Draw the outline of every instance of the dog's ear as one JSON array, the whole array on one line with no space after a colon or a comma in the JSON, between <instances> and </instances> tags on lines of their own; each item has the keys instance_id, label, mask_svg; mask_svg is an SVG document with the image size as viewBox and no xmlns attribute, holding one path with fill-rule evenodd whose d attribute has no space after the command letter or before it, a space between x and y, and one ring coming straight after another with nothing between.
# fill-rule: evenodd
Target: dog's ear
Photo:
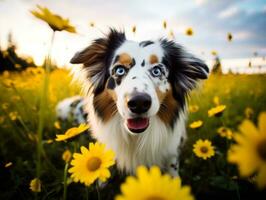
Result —
<instances>
[{"instance_id":1,"label":"dog's ear","mask_svg":"<svg viewBox=\"0 0 266 200\"><path fill-rule=\"evenodd\" d=\"M70 61L70 63L75 64L83 64L84 71L88 74L86 75L91 82L93 86L94 93L99 93L103 90L109 75L109 67L112 61L113 56L115 51L126 39L124 32L119 32L111 28L109 34L102 38L97 39L89 46L83 50L79 52L78 51Z\"/></svg>"},{"instance_id":2,"label":"dog's ear","mask_svg":"<svg viewBox=\"0 0 266 200\"><path fill-rule=\"evenodd\" d=\"M201 60L195 57L191 54L185 51L183 47L173 41L171 41L164 39L160 40L161 45L164 50L164 56L163 60L164 64L168 67L170 72L169 75L169 79L173 88L174 96L178 99L181 104L185 104L184 99L188 92L194 88L195 88L199 79L206 79L208 76L209 70L206 64Z\"/></svg>"}]
</instances>

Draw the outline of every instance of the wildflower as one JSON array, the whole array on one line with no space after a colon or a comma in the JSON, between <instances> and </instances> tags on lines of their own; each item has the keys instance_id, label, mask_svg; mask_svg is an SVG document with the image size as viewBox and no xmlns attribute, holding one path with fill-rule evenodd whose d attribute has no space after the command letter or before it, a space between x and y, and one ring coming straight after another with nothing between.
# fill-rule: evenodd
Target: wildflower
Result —
<instances>
[{"instance_id":1,"label":"wildflower","mask_svg":"<svg viewBox=\"0 0 266 200\"><path fill-rule=\"evenodd\" d=\"M10 74L9 71L5 70L3 73L3 77L5 78L9 78ZM5 52L4 50L3 54L3 56Z\"/></svg>"},{"instance_id":2,"label":"wildflower","mask_svg":"<svg viewBox=\"0 0 266 200\"><path fill-rule=\"evenodd\" d=\"M153 166L150 170L143 166L139 166L137 169L137 177L133 177L131 176L127 177L126 181L121 186L121 190L122 194L117 196L116 196L115 200L136 200L134 199L143 200L153 199L160 200L178 200L176 199L185 200L194 200L194 198L190 191L191 190L189 186L181 186L181 181L180 177L173 178L166 174L162 175L160 170L157 166Z\"/></svg>"},{"instance_id":3,"label":"wildflower","mask_svg":"<svg viewBox=\"0 0 266 200\"><path fill-rule=\"evenodd\" d=\"M88 129L89 127L88 125L84 124L80 124L79 127L76 127L68 129L65 133L66 134L62 134L56 135L56 139L54 140L59 141L63 141L74 137L82 133Z\"/></svg>"},{"instance_id":4,"label":"wildflower","mask_svg":"<svg viewBox=\"0 0 266 200\"><path fill-rule=\"evenodd\" d=\"M207 140L205 140L199 139L193 146L193 151L197 157L201 158L205 160L208 158L209 158L215 155L214 147L212 145L211 141Z\"/></svg>"},{"instance_id":5,"label":"wildflower","mask_svg":"<svg viewBox=\"0 0 266 200\"><path fill-rule=\"evenodd\" d=\"M199 110L199 106L195 105L191 105L190 107L189 105L189 111L190 113L194 113L198 111Z\"/></svg>"},{"instance_id":6,"label":"wildflower","mask_svg":"<svg viewBox=\"0 0 266 200\"><path fill-rule=\"evenodd\" d=\"M211 54L214 56L217 56L218 55L217 51L213 50L212 52L211 50Z\"/></svg>"},{"instance_id":7,"label":"wildflower","mask_svg":"<svg viewBox=\"0 0 266 200\"><path fill-rule=\"evenodd\" d=\"M226 105L220 105L218 106L217 106L208 110L208 115L209 117L216 116L218 117L221 116L225 109L226 109Z\"/></svg>"},{"instance_id":8,"label":"wildflower","mask_svg":"<svg viewBox=\"0 0 266 200\"><path fill-rule=\"evenodd\" d=\"M230 43L232 41L233 37L231 33L228 33L227 35L227 39Z\"/></svg>"},{"instance_id":9,"label":"wildflower","mask_svg":"<svg viewBox=\"0 0 266 200\"><path fill-rule=\"evenodd\" d=\"M2 105L2 109L5 110L7 110L9 106L9 104L7 103L3 103Z\"/></svg>"},{"instance_id":10,"label":"wildflower","mask_svg":"<svg viewBox=\"0 0 266 200\"><path fill-rule=\"evenodd\" d=\"M88 186L90 185L98 178L102 181L106 181L111 175L109 169L107 168L115 164L114 157L114 152L111 150L106 150L104 144L100 144L96 142L95 144L91 143L89 145L89 149L83 146L81 148L81 153L74 153L73 157L74 159L70 162L73 167L69 169L69 173L71 173L71 179L72 177L74 182L79 182L83 183Z\"/></svg>"},{"instance_id":11,"label":"wildflower","mask_svg":"<svg viewBox=\"0 0 266 200\"><path fill-rule=\"evenodd\" d=\"M94 22L90 22L89 25L91 27L95 27L95 23Z\"/></svg>"},{"instance_id":12,"label":"wildflower","mask_svg":"<svg viewBox=\"0 0 266 200\"><path fill-rule=\"evenodd\" d=\"M216 96L213 98L213 102L216 106L220 105L220 100L218 96Z\"/></svg>"},{"instance_id":13,"label":"wildflower","mask_svg":"<svg viewBox=\"0 0 266 200\"><path fill-rule=\"evenodd\" d=\"M257 175L255 179L259 188L266 188L266 112L264 112L259 115L258 122L258 128L249 120L244 120L239 127L239 131L242 133L237 133L234 137L236 144L232 145L228 153L228 162L235 163L238 167L239 172L242 177L247 177L253 175L255 172Z\"/></svg>"},{"instance_id":14,"label":"wildflower","mask_svg":"<svg viewBox=\"0 0 266 200\"><path fill-rule=\"evenodd\" d=\"M232 130L226 127L220 127L217 131L217 132L221 137L225 137L230 140L231 140L233 136L233 132L231 131Z\"/></svg>"},{"instance_id":15,"label":"wildflower","mask_svg":"<svg viewBox=\"0 0 266 200\"><path fill-rule=\"evenodd\" d=\"M193 29L192 28L188 28L186 31L186 35L191 36L194 34L193 31Z\"/></svg>"},{"instance_id":16,"label":"wildflower","mask_svg":"<svg viewBox=\"0 0 266 200\"><path fill-rule=\"evenodd\" d=\"M197 129L201 127L203 125L203 121L199 120L197 121L195 121L190 124L189 127L193 129Z\"/></svg>"},{"instance_id":17,"label":"wildflower","mask_svg":"<svg viewBox=\"0 0 266 200\"><path fill-rule=\"evenodd\" d=\"M49 139L45 141L47 142L45 143L49 144L53 143L53 140L51 139Z\"/></svg>"},{"instance_id":18,"label":"wildflower","mask_svg":"<svg viewBox=\"0 0 266 200\"><path fill-rule=\"evenodd\" d=\"M132 31L135 35L136 31L136 27L135 24L132 28Z\"/></svg>"},{"instance_id":19,"label":"wildflower","mask_svg":"<svg viewBox=\"0 0 266 200\"><path fill-rule=\"evenodd\" d=\"M57 129L61 129L61 126L59 121L55 121L54 123L54 127Z\"/></svg>"},{"instance_id":20,"label":"wildflower","mask_svg":"<svg viewBox=\"0 0 266 200\"><path fill-rule=\"evenodd\" d=\"M40 179L36 178L35 178L33 179L32 179L30 183L30 187L29 187L31 191L36 192L41 192L41 183Z\"/></svg>"},{"instance_id":21,"label":"wildflower","mask_svg":"<svg viewBox=\"0 0 266 200\"><path fill-rule=\"evenodd\" d=\"M13 121L15 121L18 117L18 113L16 112L10 112L9 114L9 118Z\"/></svg>"},{"instance_id":22,"label":"wildflower","mask_svg":"<svg viewBox=\"0 0 266 200\"><path fill-rule=\"evenodd\" d=\"M251 119L251 118L254 114L254 110L252 108L248 107L245 109L245 116L247 119Z\"/></svg>"},{"instance_id":23,"label":"wildflower","mask_svg":"<svg viewBox=\"0 0 266 200\"><path fill-rule=\"evenodd\" d=\"M163 22L163 28L166 29L167 27L167 23L165 19Z\"/></svg>"},{"instance_id":24,"label":"wildflower","mask_svg":"<svg viewBox=\"0 0 266 200\"><path fill-rule=\"evenodd\" d=\"M62 155L62 159L67 163L69 162L72 156L71 152L69 150L65 150Z\"/></svg>"},{"instance_id":25,"label":"wildflower","mask_svg":"<svg viewBox=\"0 0 266 200\"><path fill-rule=\"evenodd\" d=\"M35 10L32 10L31 12L35 17L40 19L47 23L53 31L66 31L72 33L76 33L75 27L71 25L70 24L68 19L65 19L60 16L55 14L51 12L48 8L44 7L38 5L37 8L39 9Z\"/></svg>"},{"instance_id":26,"label":"wildflower","mask_svg":"<svg viewBox=\"0 0 266 200\"><path fill-rule=\"evenodd\" d=\"M11 162L9 162L5 164L5 168L7 168L13 165L13 163Z\"/></svg>"},{"instance_id":27,"label":"wildflower","mask_svg":"<svg viewBox=\"0 0 266 200\"><path fill-rule=\"evenodd\" d=\"M169 33L169 37L170 39L174 39L175 37L173 30L170 30Z\"/></svg>"}]
</instances>

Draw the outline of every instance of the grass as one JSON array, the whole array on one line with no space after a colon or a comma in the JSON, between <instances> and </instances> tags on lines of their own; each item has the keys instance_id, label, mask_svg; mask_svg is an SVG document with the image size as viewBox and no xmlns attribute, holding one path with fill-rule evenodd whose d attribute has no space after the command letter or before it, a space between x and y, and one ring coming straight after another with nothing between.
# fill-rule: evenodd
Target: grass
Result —
<instances>
[{"instance_id":1,"label":"grass","mask_svg":"<svg viewBox=\"0 0 266 200\"><path fill-rule=\"evenodd\" d=\"M230 75L218 76L212 75L209 79L201 84L197 90L193 91L189 99L190 105L198 105L199 111L189 114L188 125L193 121L202 120L204 125L196 130L188 127L188 139L182 153L180 174L184 183L192 186L193 193L198 197L203 197L207 200L216 191L237 199L246 192L253 192L257 190L252 184L252 180L244 180L238 177L236 167L226 162L226 151L232 142L220 137L216 132L219 127L225 126L235 131L245 117L245 111L248 106L254 111L250 119L255 122L259 113L266 110L266 75ZM43 70L30 68L22 73L5 73L0 76L0 103L0 182L1 190L0 199L12 199L16 197L23 199L33 199L34 195L29 188L29 183L36 175L36 153L38 116L42 84ZM43 138L42 169L41 174L42 192L37 195L42 199L59 199L63 197L65 163L62 159L62 153L67 149L73 152L76 147L73 142L51 142L57 134L63 134L72 124L62 124L62 128L58 130L53 126L56 120L55 109L56 103L67 97L79 94L81 89L76 85L70 84L71 79L66 70L54 70L50 75L49 98L49 103L44 113L45 119ZM211 159L204 161L194 155L192 151L192 146L199 139L211 139L216 149L216 155ZM94 187L89 189L80 184L73 183L67 177L68 187L68 199L86 199L86 193L92 199L96 199L98 194ZM100 189L102 199L112 198L119 190L119 184L123 178L113 169L111 181L104 189ZM215 96L219 97L220 103L228 106L221 117L208 117L207 111L214 106L213 100ZM75 144L88 146L89 136L85 134L75 139ZM17 112L12 120L10 112ZM8 162L12 162L12 166L4 167Z\"/></svg>"}]
</instances>

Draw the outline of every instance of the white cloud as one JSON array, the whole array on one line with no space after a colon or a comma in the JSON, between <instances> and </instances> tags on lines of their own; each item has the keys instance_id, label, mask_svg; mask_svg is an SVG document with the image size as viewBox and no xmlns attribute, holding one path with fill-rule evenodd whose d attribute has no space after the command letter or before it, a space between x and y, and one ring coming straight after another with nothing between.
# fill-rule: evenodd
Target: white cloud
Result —
<instances>
[{"instance_id":1,"label":"white cloud","mask_svg":"<svg viewBox=\"0 0 266 200\"><path fill-rule=\"evenodd\" d=\"M232 17L238 14L240 11L236 6L232 6L220 12L218 15L219 18L223 19Z\"/></svg>"}]
</instances>

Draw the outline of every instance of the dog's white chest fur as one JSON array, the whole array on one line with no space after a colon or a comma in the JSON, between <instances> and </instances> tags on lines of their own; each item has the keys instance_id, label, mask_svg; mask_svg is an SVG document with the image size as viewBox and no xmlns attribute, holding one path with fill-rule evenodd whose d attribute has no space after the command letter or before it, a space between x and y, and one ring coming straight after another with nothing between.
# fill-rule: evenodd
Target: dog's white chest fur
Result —
<instances>
[{"instance_id":1,"label":"dog's white chest fur","mask_svg":"<svg viewBox=\"0 0 266 200\"><path fill-rule=\"evenodd\" d=\"M115 152L117 165L119 169L128 173L134 173L138 165L142 165L149 166L156 165L167 172L174 176L178 175L178 158L181 138L185 139L186 135L185 126L185 121L186 117L185 114L181 113L179 118L176 122L173 129L162 122L156 115L150 119L150 126L146 131L135 136L127 133L123 124L123 120L117 112L108 122L104 123L100 119L95 112L92 103L92 96L87 99L87 109L89 113L89 122L93 136L100 142L106 144L107 148L111 149Z\"/></svg>"}]
</instances>

